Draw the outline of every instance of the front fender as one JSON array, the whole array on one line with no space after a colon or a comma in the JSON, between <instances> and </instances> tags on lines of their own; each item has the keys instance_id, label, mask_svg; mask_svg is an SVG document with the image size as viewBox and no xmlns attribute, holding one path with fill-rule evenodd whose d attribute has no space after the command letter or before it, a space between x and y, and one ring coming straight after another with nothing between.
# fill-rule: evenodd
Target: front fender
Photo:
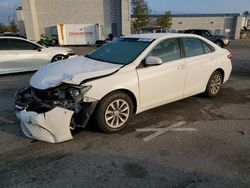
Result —
<instances>
[{"instance_id":1,"label":"front fender","mask_svg":"<svg viewBox=\"0 0 250 188\"><path fill-rule=\"evenodd\" d=\"M136 100L137 110L137 114L139 110L140 112L140 100L139 91L138 78L136 72L136 71L127 71L123 72L120 72L113 75L109 76L99 79L86 83L86 85L92 85L92 87L85 95L86 97L91 98L92 98L99 101L100 100L107 95L112 92L118 90L126 90L133 94Z\"/></svg>"}]
</instances>

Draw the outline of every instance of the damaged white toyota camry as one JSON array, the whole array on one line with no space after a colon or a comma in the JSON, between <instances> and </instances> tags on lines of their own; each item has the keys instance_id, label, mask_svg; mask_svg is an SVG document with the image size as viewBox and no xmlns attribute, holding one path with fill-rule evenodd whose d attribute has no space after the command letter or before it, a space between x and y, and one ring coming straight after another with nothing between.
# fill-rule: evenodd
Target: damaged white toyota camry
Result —
<instances>
[{"instance_id":1,"label":"damaged white toyota camry","mask_svg":"<svg viewBox=\"0 0 250 188\"><path fill-rule=\"evenodd\" d=\"M230 53L204 38L195 35L183 34L141 34L126 36L111 42L91 53L85 57L81 56L68 59L50 64L42 68L31 78L29 86L18 91L15 96L15 107L17 116L21 121L21 127L24 134L28 137L53 143L61 142L72 139L71 130L77 127L85 127L91 116L100 129L107 133L119 131L127 125L132 115L162 105L200 93L204 93L209 97L215 97L219 92L222 84L228 80L232 69Z\"/></svg>"}]
</instances>

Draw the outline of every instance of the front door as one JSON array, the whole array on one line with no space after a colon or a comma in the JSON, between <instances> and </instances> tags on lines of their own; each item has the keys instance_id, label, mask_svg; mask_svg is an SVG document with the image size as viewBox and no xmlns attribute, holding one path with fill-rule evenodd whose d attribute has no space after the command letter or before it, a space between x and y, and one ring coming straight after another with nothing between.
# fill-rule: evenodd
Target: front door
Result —
<instances>
[{"instance_id":1,"label":"front door","mask_svg":"<svg viewBox=\"0 0 250 188\"><path fill-rule=\"evenodd\" d=\"M21 39L9 39L8 42L9 53L12 58L13 62L14 69L17 71L32 70L36 70L45 65L49 63L48 56L47 52L42 51L42 49L38 46L34 44L27 41L25 41Z\"/></svg>"},{"instance_id":2,"label":"front door","mask_svg":"<svg viewBox=\"0 0 250 188\"><path fill-rule=\"evenodd\" d=\"M7 40L3 38L1 39L0 37L0 74L3 74L8 73L13 71L14 67L14 63L13 58L10 54L7 44Z\"/></svg>"},{"instance_id":3,"label":"front door","mask_svg":"<svg viewBox=\"0 0 250 188\"><path fill-rule=\"evenodd\" d=\"M147 109L180 99L183 95L185 78L186 70L185 61L181 57L179 43L177 39L169 39L159 43L149 54L148 56L152 56L162 58L163 64L155 66L146 66L138 68L137 72L139 80L139 84L141 103L141 109Z\"/></svg>"}]
</instances>

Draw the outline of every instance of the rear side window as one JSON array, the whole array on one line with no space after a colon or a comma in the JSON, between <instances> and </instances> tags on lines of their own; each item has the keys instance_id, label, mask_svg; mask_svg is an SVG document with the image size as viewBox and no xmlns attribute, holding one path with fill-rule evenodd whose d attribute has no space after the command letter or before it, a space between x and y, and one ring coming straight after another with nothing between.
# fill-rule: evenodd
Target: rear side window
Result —
<instances>
[{"instance_id":1,"label":"rear side window","mask_svg":"<svg viewBox=\"0 0 250 188\"><path fill-rule=\"evenodd\" d=\"M204 49L204 50L206 54L209 53L213 52L214 51L213 47L212 47L206 43L204 42L202 42Z\"/></svg>"},{"instance_id":2,"label":"rear side window","mask_svg":"<svg viewBox=\"0 0 250 188\"><path fill-rule=\"evenodd\" d=\"M200 55L204 54L204 51L203 46L201 40L200 40L196 38L184 38L182 39L183 43L186 56L187 57L191 57Z\"/></svg>"},{"instance_id":3,"label":"rear side window","mask_svg":"<svg viewBox=\"0 0 250 188\"><path fill-rule=\"evenodd\" d=\"M0 50L8 50L7 43L6 39L0 39Z\"/></svg>"},{"instance_id":4,"label":"rear side window","mask_svg":"<svg viewBox=\"0 0 250 188\"><path fill-rule=\"evenodd\" d=\"M167 62L179 59L181 58L179 44L177 39L169 39L164 41L163 41L158 44L150 53L148 56L152 56L160 58L163 62Z\"/></svg>"},{"instance_id":5,"label":"rear side window","mask_svg":"<svg viewBox=\"0 0 250 188\"><path fill-rule=\"evenodd\" d=\"M37 46L29 42L17 39L8 39L8 46L9 50L34 50L38 47Z\"/></svg>"}]
</instances>

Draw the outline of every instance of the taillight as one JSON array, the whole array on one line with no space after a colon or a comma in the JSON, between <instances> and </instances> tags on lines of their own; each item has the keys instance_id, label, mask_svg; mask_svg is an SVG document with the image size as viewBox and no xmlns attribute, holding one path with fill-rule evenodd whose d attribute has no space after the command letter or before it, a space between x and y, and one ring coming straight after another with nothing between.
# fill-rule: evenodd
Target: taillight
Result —
<instances>
[{"instance_id":1,"label":"taillight","mask_svg":"<svg viewBox=\"0 0 250 188\"><path fill-rule=\"evenodd\" d=\"M231 60L232 60L232 54L230 54L226 57Z\"/></svg>"}]
</instances>

